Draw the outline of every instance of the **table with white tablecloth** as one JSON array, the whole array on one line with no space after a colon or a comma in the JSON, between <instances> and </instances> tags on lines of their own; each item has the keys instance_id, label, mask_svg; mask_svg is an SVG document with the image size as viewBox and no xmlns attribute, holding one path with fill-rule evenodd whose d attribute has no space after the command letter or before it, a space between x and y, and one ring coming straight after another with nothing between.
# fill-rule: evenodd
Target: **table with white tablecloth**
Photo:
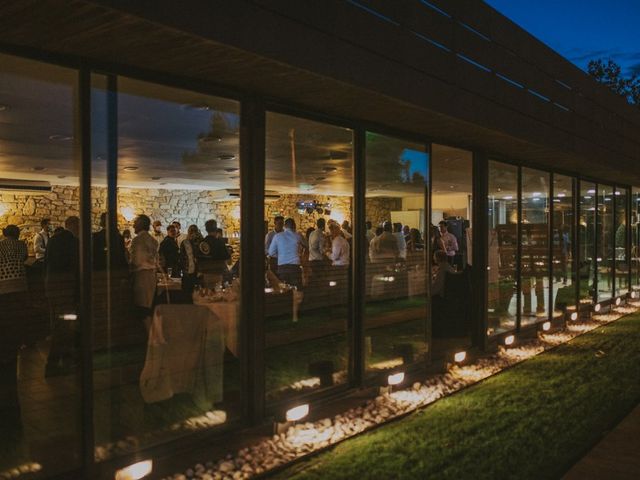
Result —
<instances>
[{"instance_id":1,"label":"table with white tablecloth","mask_svg":"<svg viewBox=\"0 0 640 480\"><path fill-rule=\"evenodd\" d=\"M223 322L209 309L202 306L179 304L172 305L167 304L156 306L150 327L145 365L140 378L141 393L146 403L150 403L166 400L179 393L192 393L195 404L204 409L210 409L214 403L222 400L223 386L224 328Z\"/></svg>"}]
</instances>

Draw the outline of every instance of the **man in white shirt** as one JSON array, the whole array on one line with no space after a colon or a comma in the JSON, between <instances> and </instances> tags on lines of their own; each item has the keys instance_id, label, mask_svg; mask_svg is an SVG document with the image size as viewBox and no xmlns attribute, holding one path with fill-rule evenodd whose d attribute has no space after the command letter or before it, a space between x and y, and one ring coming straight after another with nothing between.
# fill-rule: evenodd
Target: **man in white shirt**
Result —
<instances>
[{"instance_id":1,"label":"man in white shirt","mask_svg":"<svg viewBox=\"0 0 640 480\"><path fill-rule=\"evenodd\" d=\"M151 222L149 217L145 215L139 215L134 221L134 230L136 234L131 243L131 268L133 276L133 283L134 303L143 318L151 315L151 309L154 299L156 287L156 272L158 269L158 243L149 232Z\"/></svg>"},{"instance_id":2,"label":"man in white shirt","mask_svg":"<svg viewBox=\"0 0 640 480\"><path fill-rule=\"evenodd\" d=\"M366 228L366 233L367 243L370 243L373 238L375 237L375 233L372 228L372 224L370 220L365 222Z\"/></svg>"},{"instance_id":3,"label":"man in white shirt","mask_svg":"<svg viewBox=\"0 0 640 480\"><path fill-rule=\"evenodd\" d=\"M306 241L296 230L296 226L295 221L291 218L287 218L284 222L283 231L276 233L270 243L267 254L272 258L277 258L277 275L280 280L299 289L302 289L302 281L300 255L300 249L306 246Z\"/></svg>"},{"instance_id":4,"label":"man in white shirt","mask_svg":"<svg viewBox=\"0 0 640 480\"><path fill-rule=\"evenodd\" d=\"M444 245L446 254L451 265L455 256L459 248L456 237L448 231L446 222L442 220L439 224L441 239Z\"/></svg>"},{"instance_id":5,"label":"man in white shirt","mask_svg":"<svg viewBox=\"0 0 640 480\"><path fill-rule=\"evenodd\" d=\"M37 261L44 261L45 256L46 252L46 248L50 237L50 219L46 218L42 219L40 223L41 229L34 237L34 247L35 257Z\"/></svg>"},{"instance_id":6,"label":"man in white shirt","mask_svg":"<svg viewBox=\"0 0 640 480\"><path fill-rule=\"evenodd\" d=\"M330 225L330 230L332 241L331 251L327 255L332 262L332 266L344 267L349 265L350 257L350 250L349 243L342 234L342 230L338 224L335 223Z\"/></svg>"},{"instance_id":7,"label":"man in white shirt","mask_svg":"<svg viewBox=\"0 0 640 480\"><path fill-rule=\"evenodd\" d=\"M343 236L343 232L340 226L336 223L330 224L331 244L331 250L327 254L328 258L332 261L332 266L329 274L328 283L330 290L330 298L328 298L329 304L339 305L343 305L347 303L349 290L348 278L350 258L350 247L347 239Z\"/></svg>"},{"instance_id":8,"label":"man in white shirt","mask_svg":"<svg viewBox=\"0 0 640 480\"><path fill-rule=\"evenodd\" d=\"M317 228L309 235L309 259L312 263L320 261L320 262L324 261L324 253L326 240L325 233L325 227L326 223L324 218L319 218L316 223Z\"/></svg>"}]
</instances>

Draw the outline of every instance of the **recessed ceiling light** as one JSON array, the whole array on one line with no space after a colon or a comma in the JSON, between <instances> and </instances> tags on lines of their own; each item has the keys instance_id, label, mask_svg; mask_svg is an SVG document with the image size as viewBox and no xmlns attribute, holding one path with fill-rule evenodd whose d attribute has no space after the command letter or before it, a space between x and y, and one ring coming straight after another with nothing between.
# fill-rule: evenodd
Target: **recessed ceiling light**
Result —
<instances>
[{"instance_id":1,"label":"recessed ceiling light","mask_svg":"<svg viewBox=\"0 0 640 480\"><path fill-rule=\"evenodd\" d=\"M323 171L326 173L332 173L337 171L338 169L335 167L333 167L327 166L323 168Z\"/></svg>"},{"instance_id":2,"label":"recessed ceiling light","mask_svg":"<svg viewBox=\"0 0 640 480\"><path fill-rule=\"evenodd\" d=\"M315 180L317 181L321 181L326 180L326 177L316 177Z\"/></svg>"},{"instance_id":3,"label":"recessed ceiling light","mask_svg":"<svg viewBox=\"0 0 640 480\"><path fill-rule=\"evenodd\" d=\"M127 166L122 169L125 171L130 172L137 171L139 167L135 166Z\"/></svg>"},{"instance_id":4,"label":"recessed ceiling light","mask_svg":"<svg viewBox=\"0 0 640 480\"><path fill-rule=\"evenodd\" d=\"M64 175L58 175L57 178L62 179L66 178L66 176Z\"/></svg>"},{"instance_id":5,"label":"recessed ceiling light","mask_svg":"<svg viewBox=\"0 0 640 480\"><path fill-rule=\"evenodd\" d=\"M54 134L47 137L52 141L69 141L73 139L73 136L67 135L58 134Z\"/></svg>"},{"instance_id":6,"label":"recessed ceiling light","mask_svg":"<svg viewBox=\"0 0 640 480\"><path fill-rule=\"evenodd\" d=\"M160 183L158 184L160 185L166 185L166 182L162 182Z\"/></svg>"},{"instance_id":7,"label":"recessed ceiling light","mask_svg":"<svg viewBox=\"0 0 640 480\"><path fill-rule=\"evenodd\" d=\"M46 170L46 168L41 166L36 166L31 168L32 171L42 171Z\"/></svg>"},{"instance_id":8,"label":"recessed ceiling light","mask_svg":"<svg viewBox=\"0 0 640 480\"><path fill-rule=\"evenodd\" d=\"M153 180L159 180L162 178L159 176L154 176L150 178Z\"/></svg>"},{"instance_id":9,"label":"recessed ceiling light","mask_svg":"<svg viewBox=\"0 0 640 480\"><path fill-rule=\"evenodd\" d=\"M223 161L226 160L233 160L237 157L233 154L222 154L218 156L218 159Z\"/></svg>"},{"instance_id":10,"label":"recessed ceiling light","mask_svg":"<svg viewBox=\"0 0 640 480\"><path fill-rule=\"evenodd\" d=\"M212 108L208 105L203 103L197 103L193 104L190 104L184 105L184 108L202 111L207 111L211 109Z\"/></svg>"},{"instance_id":11,"label":"recessed ceiling light","mask_svg":"<svg viewBox=\"0 0 640 480\"><path fill-rule=\"evenodd\" d=\"M239 168L224 168L225 172L232 173L238 172L239 170Z\"/></svg>"},{"instance_id":12,"label":"recessed ceiling light","mask_svg":"<svg viewBox=\"0 0 640 480\"><path fill-rule=\"evenodd\" d=\"M0 104L0 111L5 111L9 110L9 105L5 104Z\"/></svg>"},{"instance_id":13,"label":"recessed ceiling light","mask_svg":"<svg viewBox=\"0 0 640 480\"><path fill-rule=\"evenodd\" d=\"M230 176L232 177L228 177L233 180L238 179L241 177L239 176Z\"/></svg>"}]
</instances>

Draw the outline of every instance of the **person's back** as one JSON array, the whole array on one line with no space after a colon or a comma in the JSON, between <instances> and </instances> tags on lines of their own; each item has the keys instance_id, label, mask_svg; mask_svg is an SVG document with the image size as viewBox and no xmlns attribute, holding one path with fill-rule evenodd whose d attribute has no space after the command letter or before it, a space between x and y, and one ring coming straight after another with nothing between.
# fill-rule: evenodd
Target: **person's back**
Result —
<instances>
[{"instance_id":1,"label":"person's back","mask_svg":"<svg viewBox=\"0 0 640 480\"><path fill-rule=\"evenodd\" d=\"M299 248L302 242L301 237L298 233L292 230L286 228L281 232L277 233L274 237L269 252L272 257L271 253L275 253L278 259L278 265L283 265L287 264L298 265L300 264Z\"/></svg>"},{"instance_id":2,"label":"person's back","mask_svg":"<svg viewBox=\"0 0 640 480\"><path fill-rule=\"evenodd\" d=\"M377 246L377 258L386 260L391 259L396 259L399 254L399 248L397 239L391 232L385 231L378 237Z\"/></svg>"},{"instance_id":3,"label":"person's back","mask_svg":"<svg viewBox=\"0 0 640 480\"><path fill-rule=\"evenodd\" d=\"M56 298L67 303L73 303L77 297L78 281L78 265L79 243L77 238L67 228L54 235L49 241L45 257L45 286L47 297L51 299Z\"/></svg>"}]
</instances>

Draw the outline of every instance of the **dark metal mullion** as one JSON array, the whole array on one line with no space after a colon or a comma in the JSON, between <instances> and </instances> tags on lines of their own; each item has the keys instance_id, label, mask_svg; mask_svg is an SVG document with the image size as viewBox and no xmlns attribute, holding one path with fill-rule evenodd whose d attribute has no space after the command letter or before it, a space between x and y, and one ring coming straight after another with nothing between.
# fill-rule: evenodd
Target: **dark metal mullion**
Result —
<instances>
[{"instance_id":1,"label":"dark metal mullion","mask_svg":"<svg viewBox=\"0 0 640 480\"><path fill-rule=\"evenodd\" d=\"M548 301L549 309L548 316L548 320L553 320L555 310L553 302L554 292L554 270L553 266L554 244L554 196L555 192L554 183L555 176L552 171L549 175L549 195L548 200L549 218L547 227L548 243L548 286L549 284Z\"/></svg>"},{"instance_id":2,"label":"dark metal mullion","mask_svg":"<svg viewBox=\"0 0 640 480\"><path fill-rule=\"evenodd\" d=\"M580 180L576 178L572 178L572 205L573 209L572 256L573 269L572 272L573 280L575 283L574 292L576 311L579 319L580 315L580 268L580 237L579 233L580 221Z\"/></svg>"},{"instance_id":3,"label":"dark metal mullion","mask_svg":"<svg viewBox=\"0 0 640 480\"><path fill-rule=\"evenodd\" d=\"M425 202L424 207L425 217L425 259L424 257L426 275L425 284L426 313L427 315L425 327L425 339L427 347L427 352L425 360L430 365L432 358L432 310L431 293L432 261L431 229L432 209L432 202L433 166L432 144L425 144L425 150L428 158L426 191L424 195Z\"/></svg>"},{"instance_id":4,"label":"dark metal mullion","mask_svg":"<svg viewBox=\"0 0 640 480\"><path fill-rule=\"evenodd\" d=\"M351 348L349 357L350 385L357 387L362 386L365 378L366 352L364 346L365 303L366 291L366 225L366 131L362 128L357 128L354 132L354 152L353 175L354 181L353 212L352 224L353 228L353 240L351 298L349 339Z\"/></svg>"},{"instance_id":5,"label":"dark metal mullion","mask_svg":"<svg viewBox=\"0 0 640 480\"><path fill-rule=\"evenodd\" d=\"M472 176L472 260L471 278L472 282L472 298L473 344L478 346L484 351L487 347L488 317L487 313L488 285L488 238L489 232L487 208L488 194L488 160L486 155L482 152L473 151Z\"/></svg>"},{"instance_id":6,"label":"dark metal mullion","mask_svg":"<svg viewBox=\"0 0 640 480\"><path fill-rule=\"evenodd\" d=\"M241 229L241 280L240 345L242 400L242 410L251 423L258 423L264 418L265 394L265 373L264 350L265 345L264 322L265 305L264 292L264 201L265 179L265 132L266 117L263 103L259 99L249 98L242 101L240 115L240 141Z\"/></svg>"},{"instance_id":7,"label":"dark metal mullion","mask_svg":"<svg viewBox=\"0 0 640 480\"><path fill-rule=\"evenodd\" d=\"M86 68L81 68L78 73L77 105L78 109L75 121L77 136L77 141L76 145L79 149L77 159L80 169L80 193L79 197L80 207L79 270L79 316L81 343L81 400L82 410L81 455L82 469L86 478L93 478L94 460L93 384L93 354L91 290L92 275L91 262L91 239L92 229L91 206L91 72Z\"/></svg>"},{"instance_id":8,"label":"dark metal mullion","mask_svg":"<svg viewBox=\"0 0 640 480\"><path fill-rule=\"evenodd\" d=\"M616 256L615 231L615 227L617 219L617 208L618 202L616 198L617 186L614 185L612 192L612 210L613 208L611 235L612 233L612 240L610 237L610 241L613 240L611 244L612 246L612 273L611 280L612 284L611 293L611 299L613 302L617 294L617 287L616 283L617 277L617 268L618 264Z\"/></svg>"},{"instance_id":9,"label":"dark metal mullion","mask_svg":"<svg viewBox=\"0 0 640 480\"><path fill-rule=\"evenodd\" d=\"M593 300L593 304L598 303L599 294L598 273L599 264L598 260L599 234L599 217L600 219L599 209L600 185L596 183L595 186L595 199L594 222L595 229L594 236L594 249L593 253L594 271L594 276L593 283L594 287Z\"/></svg>"},{"instance_id":10,"label":"dark metal mullion","mask_svg":"<svg viewBox=\"0 0 640 480\"><path fill-rule=\"evenodd\" d=\"M517 212L516 235L517 240L516 257L516 282L517 302L516 325L516 331L520 331L521 326L522 294L522 227L521 229L522 220L522 166L517 166Z\"/></svg>"},{"instance_id":11,"label":"dark metal mullion","mask_svg":"<svg viewBox=\"0 0 640 480\"><path fill-rule=\"evenodd\" d=\"M626 224L625 239L626 244L625 247L625 254L627 266L627 297L630 297L632 282L631 284L632 274L631 252L632 232L631 216L632 200L632 189L625 187L626 201L626 205L625 220Z\"/></svg>"}]
</instances>

